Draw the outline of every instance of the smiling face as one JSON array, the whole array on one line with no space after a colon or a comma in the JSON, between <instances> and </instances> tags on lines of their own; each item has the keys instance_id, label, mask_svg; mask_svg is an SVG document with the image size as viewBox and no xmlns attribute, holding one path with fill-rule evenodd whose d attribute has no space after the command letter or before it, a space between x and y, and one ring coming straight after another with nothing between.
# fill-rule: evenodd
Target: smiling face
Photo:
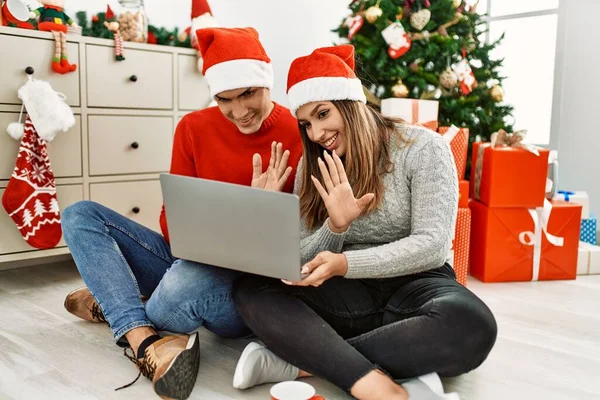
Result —
<instances>
[{"instance_id":1,"label":"smiling face","mask_svg":"<svg viewBox=\"0 0 600 400\"><path fill-rule=\"evenodd\" d=\"M347 139L344 120L339 110L332 102L326 101L307 103L299 108L296 113L300 126L305 129L307 135L310 140L315 143L330 151L335 150L336 154L341 157L345 155L347 148Z\"/></svg>"},{"instance_id":2,"label":"smiling face","mask_svg":"<svg viewBox=\"0 0 600 400\"><path fill-rule=\"evenodd\" d=\"M261 88L251 87L225 91L218 93L215 97L218 106L223 115L231 121L243 134L251 134L257 132L260 128L265 119L267 119L274 107L270 97L270 91L266 88Z\"/></svg>"}]
</instances>

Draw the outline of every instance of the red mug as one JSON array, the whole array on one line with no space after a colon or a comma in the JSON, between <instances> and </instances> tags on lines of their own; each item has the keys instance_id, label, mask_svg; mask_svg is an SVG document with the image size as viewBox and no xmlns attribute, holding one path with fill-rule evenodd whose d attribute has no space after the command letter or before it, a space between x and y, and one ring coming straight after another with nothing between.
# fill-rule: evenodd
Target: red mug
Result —
<instances>
[{"instance_id":1,"label":"red mug","mask_svg":"<svg viewBox=\"0 0 600 400\"><path fill-rule=\"evenodd\" d=\"M315 395L315 389L310 385L304 382L296 381L285 381L287 382L282 382L275 385L270 389L271 400L325 400L325 398L321 396Z\"/></svg>"},{"instance_id":2,"label":"red mug","mask_svg":"<svg viewBox=\"0 0 600 400\"><path fill-rule=\"evenodd\" d=\"M27 6L20 0L5 0L2 6L3 25L7 24L4 22L9 22L15 24L29 20L29 10Z\"/></svg>"}]
</instances>

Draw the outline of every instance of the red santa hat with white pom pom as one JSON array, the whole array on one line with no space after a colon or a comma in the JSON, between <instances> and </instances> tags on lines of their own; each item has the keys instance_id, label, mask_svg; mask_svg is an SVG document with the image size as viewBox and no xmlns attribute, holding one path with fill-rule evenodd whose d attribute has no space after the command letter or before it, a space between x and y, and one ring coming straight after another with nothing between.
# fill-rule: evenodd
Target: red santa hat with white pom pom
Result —
<instances>
[{"instance_id":1,"label":"red santa hat with white pom pom","mask_svg":"<svg viewBox=\"0 0 600 400\"><path fill-rule=\"evenodd\" d=\"M366 99L360 79L356 75L354 71L355 66L354 49L353 45L338 45L338 46L319 48L313 51L310 55L297 58L291 64L288 75L287 92L291 111L294 116L297 110L302 106L309 103L319 101L346 100L360 101L366 104Z\"/></svg>"}]
</instances>

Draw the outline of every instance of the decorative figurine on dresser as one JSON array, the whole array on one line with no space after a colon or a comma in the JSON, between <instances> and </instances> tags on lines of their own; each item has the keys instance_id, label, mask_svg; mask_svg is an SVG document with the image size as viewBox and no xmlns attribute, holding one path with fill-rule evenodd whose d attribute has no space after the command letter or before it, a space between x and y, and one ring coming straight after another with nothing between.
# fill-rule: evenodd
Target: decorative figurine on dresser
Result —
<instances>
[{"instance_id":1,"label":"decorative figurine on dresser","mask_svg":"<svg viewBox=\"0 0 600 400\"><path fill-rule=\"evenodd\" d=\"M77 70L77 65L69 63L68 59L66 38L67 36L68 25L73 25L74 21L64 12L64 0L38 0L44 6L30 12L30 17L35 18L39 17L38 30L43 31L49 31L53 34L55 42L55 52L52 61L52 70L60 74L65 74Z\"/></svg>"}]
</instances>

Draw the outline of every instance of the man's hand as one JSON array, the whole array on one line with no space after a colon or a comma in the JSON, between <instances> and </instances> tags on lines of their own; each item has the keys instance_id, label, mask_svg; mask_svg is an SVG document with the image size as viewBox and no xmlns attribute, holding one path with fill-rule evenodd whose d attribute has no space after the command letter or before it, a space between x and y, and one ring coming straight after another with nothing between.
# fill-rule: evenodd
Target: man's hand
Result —
<instances>
[{"instance_id":1,"label":"man's hand","mask_svg":"<svg viewBox=\"0 0 600 400\"><path fill-rule=\"evenodd\" d=\"M327 280L335 276L343 276L347 273L348 267L346 258L344 254L326 251L320 253L312 260L303 266L301 272L308 275L307 277L298 282L293 282L285 280L281 280L286 284L294 286L312 286L317 287L321 285Z\"/></svg>"},{"instance_id":2,"label":"man's hand","mask_svg":"<svg viewBox=\"0 0 600 400\"><path fill-rule=\"evenodd\" d=\"M273 142L271 146L271 155L268 168L264 173L261 155L257 153L253 155L253 174L251 186L257 188L274 191L281 191L285 185L292 171L292 167L287 165L290 153L289 150L282 152L282 143Z\"/></svg>"}]
</instances>

